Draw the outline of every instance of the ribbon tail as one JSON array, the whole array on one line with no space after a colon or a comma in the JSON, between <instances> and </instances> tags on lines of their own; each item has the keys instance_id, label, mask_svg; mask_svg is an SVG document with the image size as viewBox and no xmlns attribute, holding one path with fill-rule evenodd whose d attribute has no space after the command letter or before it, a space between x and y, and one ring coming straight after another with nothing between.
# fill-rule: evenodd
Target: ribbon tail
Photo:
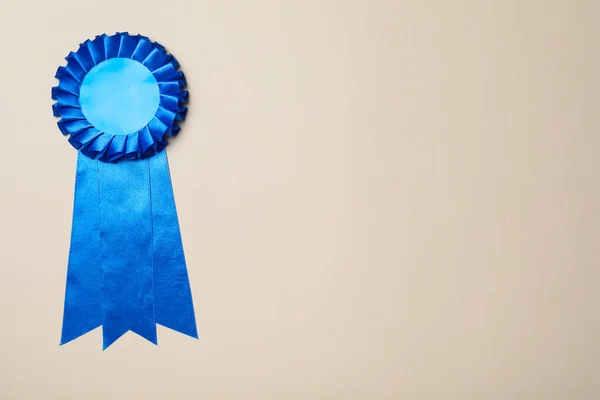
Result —
<instances>
[{"instance_id":1,"label":"ribbon tail","mask_svg":"<svg viewBox=\"0 0 600 400\"><path fill-rule=\"evenodd\" d=\"M98 181L100 204L100 229L101 235L103 280L102 289L102 306L103 348L105 349L130 330L157 345L154 299L152 233L152 212L150 194L149 160L124 161L114 164L98 162Z\"/></svg>"},{"instance_id":2,"label":"ribbon tail","mask_svg":"<svg viewBox=\"0 0 600 400\"><path fill-rule=\"evenodd\" d=\"M192 296L185 259L182 242L166 151L162 151L149 159L151 190L154 258L154 289L156 322L161 325L192 337L198 339Z\"/></svg>"},{"instance_id":3,"label":"ribbon tail","mask_svg":"<svg viewBox=\"0 0 600 400\"><path fill-rule=\"evenodd\" d=\"M100 326L102 322L101 311L102 287L102 274L100 254L100 225L97 175L98 171L98 162L79 154L77 164L71 239L66 284L62 331L60 345L65 344Z\"/></svg>"}]
</instances>

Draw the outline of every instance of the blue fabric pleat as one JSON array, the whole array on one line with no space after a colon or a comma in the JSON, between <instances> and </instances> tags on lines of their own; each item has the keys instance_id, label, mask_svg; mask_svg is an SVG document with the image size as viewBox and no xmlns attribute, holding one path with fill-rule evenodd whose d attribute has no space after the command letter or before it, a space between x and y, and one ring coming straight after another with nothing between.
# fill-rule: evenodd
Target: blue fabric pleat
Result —
<instances>
[{"instance_id":1,"label":"blue fabric pleat","mask_svg":"<svg viewBox=\"0 0 600 400\"><path fill-rule=\"evenodd\" d=\"M152 158L133 161L124 160L114 164L93 160L80 153L78 159L71 247L69 261L61 344L66 343L102 325L104 350L129 330L157 345L156 323L196 338L197 332L191 293L166 154L163 150Z\"/></svg>"}]
</instances>

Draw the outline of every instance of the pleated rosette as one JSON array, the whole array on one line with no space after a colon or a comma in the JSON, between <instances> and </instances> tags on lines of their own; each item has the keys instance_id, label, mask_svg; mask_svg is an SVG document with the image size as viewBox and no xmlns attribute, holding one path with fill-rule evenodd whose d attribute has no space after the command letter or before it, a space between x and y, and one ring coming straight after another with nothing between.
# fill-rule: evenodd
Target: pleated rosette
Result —
<instances>
[{"instance_id":1,"label":"pleated rosette","mask_svg":"<svg viewBox=\"0 0 600 400\"><path fill-rule=\"evenodd\" d=\"M104 34L80 44L79 49L66 57L67 65L59 67L55 75L59 82L58 86L52 88L52 98L57 101L53 105L53 114L60 118L58 125L62 133L67 136L70 143L88 157L106 162L117 162L123 159L135 160L150 157L164 149L168 144L167 137L177 135L180 129L178 123L185 118L187 110L185 104L188 99L188 92L184 89L186 82L183 72L178 70L179 65L176 59L165 51L165 47L140 35L131 35L125 32L109 36ZM154 116L145 126L140 129L125 135L118 135L103 131L94 126L83 113L80 101L81 86L86 75L97 65L112 58L126 58L139 62L149 70L157 81L160 97L158 107Z\"/></svg>"}]
</instances>

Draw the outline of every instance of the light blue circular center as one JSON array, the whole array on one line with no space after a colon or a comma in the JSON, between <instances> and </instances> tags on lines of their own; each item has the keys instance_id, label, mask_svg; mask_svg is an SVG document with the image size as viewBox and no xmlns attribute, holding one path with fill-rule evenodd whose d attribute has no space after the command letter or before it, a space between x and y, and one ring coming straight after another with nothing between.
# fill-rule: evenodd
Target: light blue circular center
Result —
<instances>
[{"instance_id":1,"label":"light blue circular center","mask_svg":"<svg viewBox=\"0 0 600 400\"><path fill-rule=\"evenodd\" d=\"M137 131L147 125L154 116L158 108L160 96L158 83L148 68L136 61L125 58L114 58L102 62L89 71L82 82L80 93L80 104L84 115L93 126L101 131L111 134L120 135L126 135Z\"/></svg>"}]
</instances>

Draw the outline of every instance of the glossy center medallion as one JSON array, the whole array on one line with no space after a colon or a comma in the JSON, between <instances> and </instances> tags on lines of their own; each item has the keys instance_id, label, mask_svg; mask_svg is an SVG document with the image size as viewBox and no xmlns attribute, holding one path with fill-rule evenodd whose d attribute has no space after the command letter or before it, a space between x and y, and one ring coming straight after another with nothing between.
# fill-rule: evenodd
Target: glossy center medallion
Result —
<instances>
[{"instance_id":1,"label":"glossy center medallion","mask_svg":"<svg viewBox=\"0 0 600 400\"><path fill-rule=\"evenodd\" d=\"M126 58L114 58L102 62L95 66L85 77L82 83L80 93L80 102L83 114L94 127L106 133L117 135L126 135L137 131L149 123L156 113L159 105L160 95L157 81L148 68L136 61Z\"/></svg>"}]
</instances>

